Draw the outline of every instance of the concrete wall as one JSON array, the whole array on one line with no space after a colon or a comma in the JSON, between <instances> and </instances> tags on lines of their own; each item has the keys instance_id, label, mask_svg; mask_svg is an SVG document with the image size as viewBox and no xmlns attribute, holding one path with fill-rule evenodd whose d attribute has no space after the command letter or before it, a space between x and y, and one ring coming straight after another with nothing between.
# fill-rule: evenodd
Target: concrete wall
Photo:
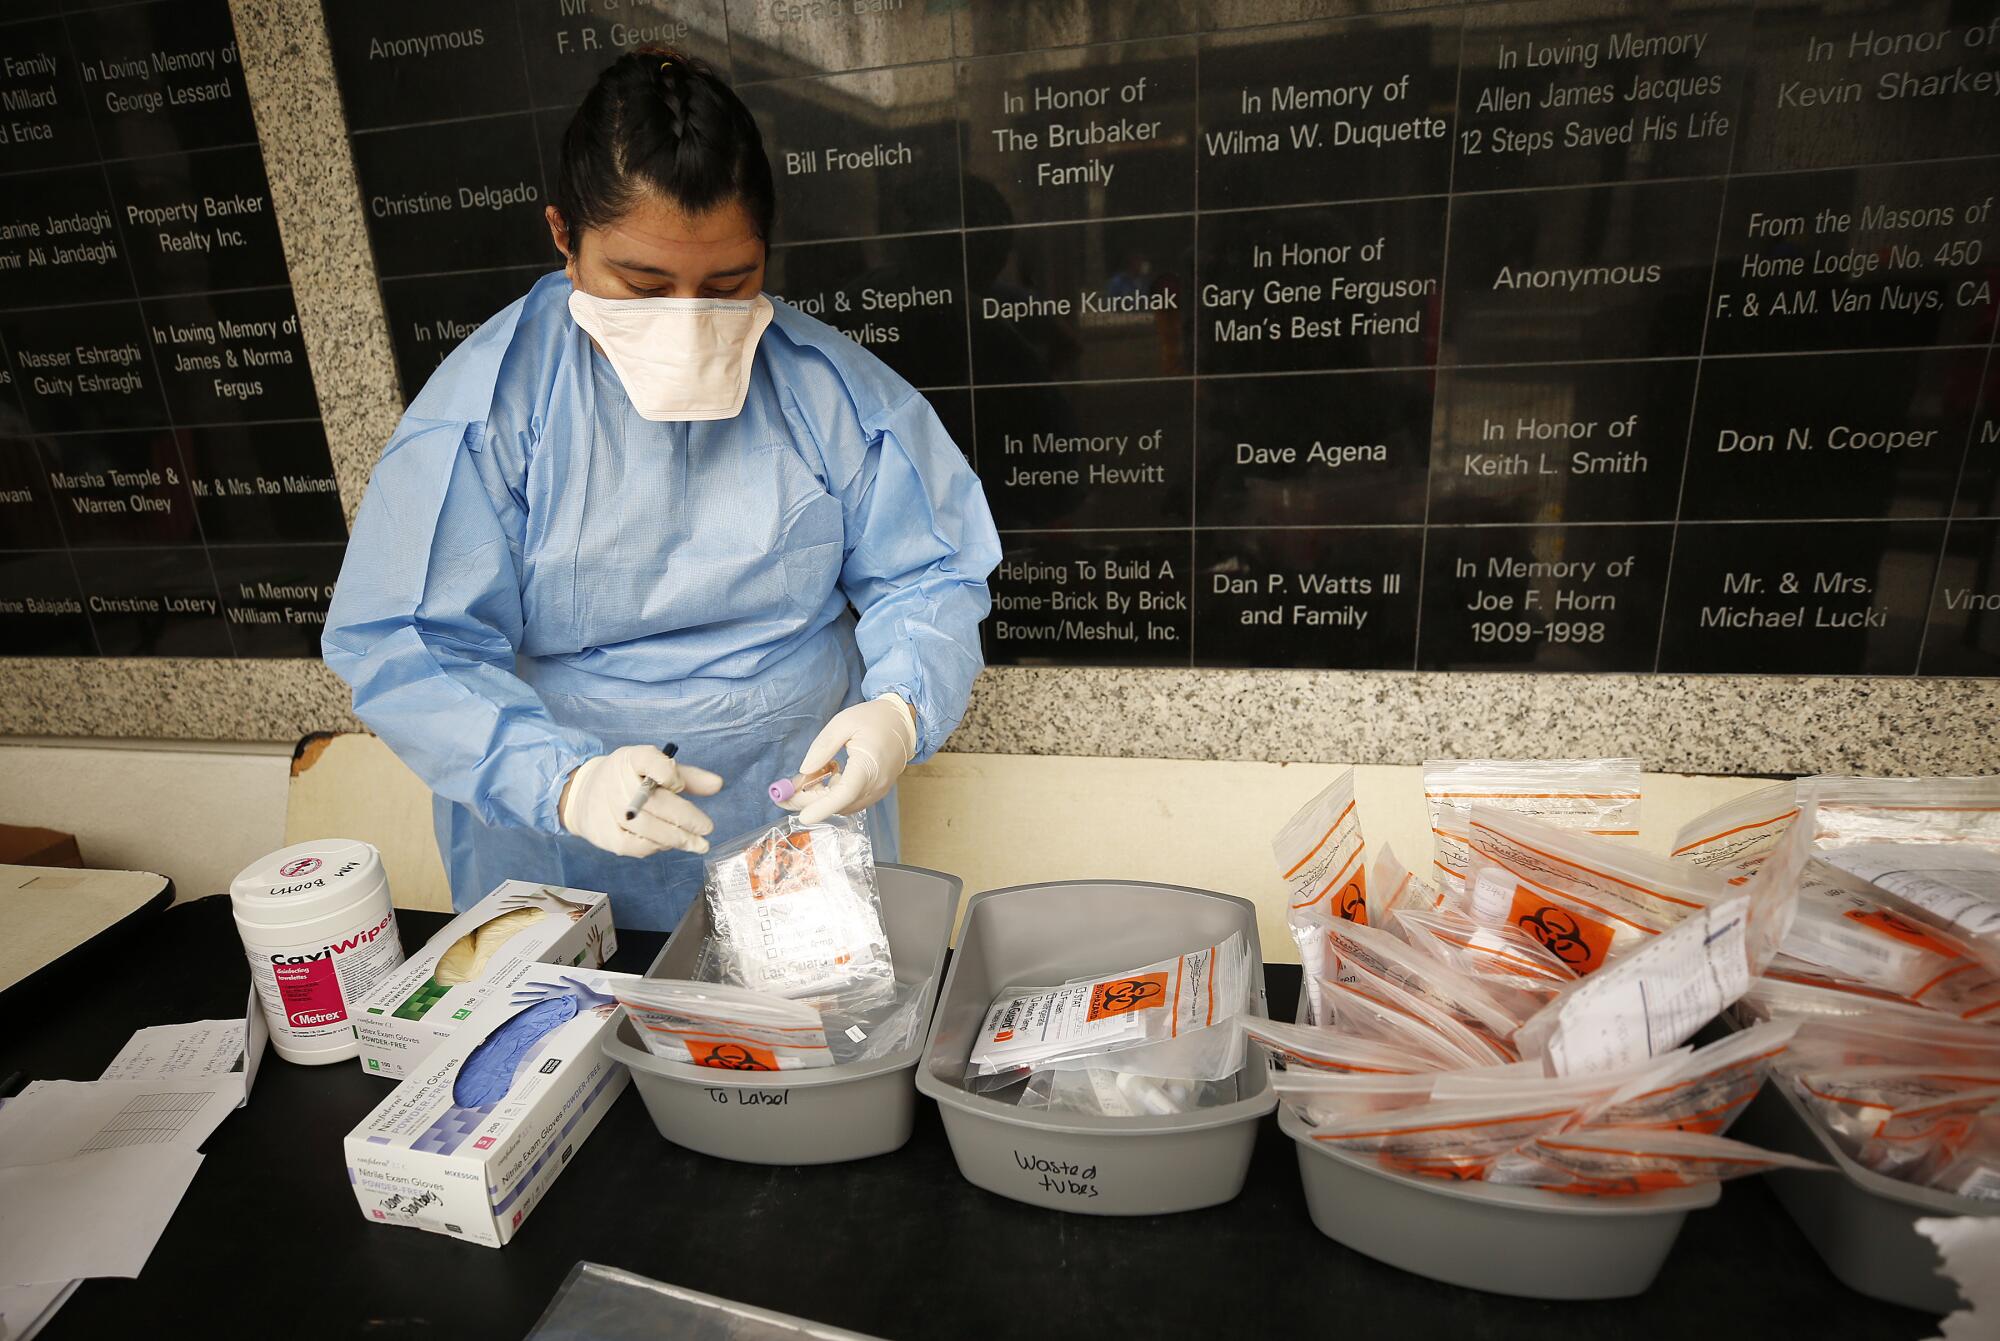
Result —
<instances>
[{"instance_id":1,"label":"concrete wall","mask_svg":"<svg viewBox=\"0 0 2000 1341\"><path fill-rule=\"evenodd\" d=\"M1181 883L1235 894L1258 903L1267 958L1293 958L1283 927L1284 896L1268 843L1278 826L1337 773L1336 766L951 754L913 772L904 786L905 861L960 875L968 892L1040 881L1106 877ZM221 891L241 866L284 843L335 834L364 838L382 848L399 905L446 909L450 901L431 831L428 793L386 747L370 736L348 736L309 746L293 779L289 751L225 745L106 747L64 743L0 744L0 819L75 831L89 864L155 869L173 878L182 899ZM1430 843L1418 768L1365 766L1357 770L1357 804L1372 851L1388 844L1415 869L1427 863ZM1684 821L1768 779L1647 775L1639 846L1659 853Z\"/></svg>"}]
</instances>

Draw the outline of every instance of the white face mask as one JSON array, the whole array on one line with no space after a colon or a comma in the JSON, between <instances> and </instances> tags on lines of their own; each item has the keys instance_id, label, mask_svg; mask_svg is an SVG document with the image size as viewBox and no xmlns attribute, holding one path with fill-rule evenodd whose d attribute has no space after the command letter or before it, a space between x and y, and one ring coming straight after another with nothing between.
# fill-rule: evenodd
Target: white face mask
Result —
<instances>
[{"instance_id":1,"label":"white face mask","mask_svg":"<svg viewBox=\"0 0 2000 1341\"><path fill-rule=\"evenodd\" d=\"M569 298L569 309L577 325L597 341L641 417L653 421L705 421L735 417L744 406L757 343L773 316L772 304L761 295L752 300L650 298L617 300L600 298L577 290Z\"/></svg>"}]
</instances>

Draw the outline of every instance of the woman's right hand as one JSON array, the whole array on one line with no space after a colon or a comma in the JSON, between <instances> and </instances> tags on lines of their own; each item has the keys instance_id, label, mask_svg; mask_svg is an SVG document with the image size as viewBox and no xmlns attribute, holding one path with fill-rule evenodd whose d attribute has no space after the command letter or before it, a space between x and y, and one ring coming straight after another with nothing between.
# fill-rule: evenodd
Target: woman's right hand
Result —
<instances>
[{"instance_id":1,"label":"woman's right hand","mask_svg":"<svg viewBox=\"0 0 2000 1341\"><path fill-rule=\"evenodd\" d=\"M615 855L640 858L668 849L706 853L713 821L682 795L711 796L721 789L724 779L706 770L681 764L653 745L630 745L587 760L570 774L560 804L560 817L565 831Z\"/></svg>"}]
</instances>

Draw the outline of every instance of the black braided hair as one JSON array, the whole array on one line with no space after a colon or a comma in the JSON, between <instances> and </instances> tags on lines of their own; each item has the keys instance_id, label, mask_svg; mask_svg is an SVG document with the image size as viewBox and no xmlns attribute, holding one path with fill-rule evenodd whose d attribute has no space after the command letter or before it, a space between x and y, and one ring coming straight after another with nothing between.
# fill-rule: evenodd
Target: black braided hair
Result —
<instances>
[{"instance_id":1,"label":"black braided hair","mask_svg":"<svg viewBox=\"0 0 2000 1341\"><path fill-rule=\"evenodd\" d=\"M768 238L775 209L773 179L759 131L748 109L726 83L704 62L667 47L646 45L625 54L600 73L566 128L553 198L574 243L584 229L605 226L622 216L643 195L651 193L697 216L735 200L744 205L761 237Z\"/></svg>"}]
</instances>

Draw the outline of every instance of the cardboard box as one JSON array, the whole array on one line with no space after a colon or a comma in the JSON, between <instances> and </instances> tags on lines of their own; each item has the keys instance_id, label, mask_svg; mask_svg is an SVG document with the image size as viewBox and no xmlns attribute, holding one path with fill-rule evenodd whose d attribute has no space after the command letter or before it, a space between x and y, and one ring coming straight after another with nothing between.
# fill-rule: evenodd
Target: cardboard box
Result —
<instances>
[{"instance_id":1,"label":"cardboard box","mask_svg":"<svg viewBox=\"0 0 2000 1341\"><path fill-rule=\"evenodd\" d=\"M46 828L0 824L0 864L48 867L81 868L83 864L76 838L71 834Z\"/></svg>"},{"instance_id":2,"label":"cardboard box","mask_svg":"<svg viewBox=\"0 0 2000 1341\"><path fill-rule=\"evenodd\" d=\"M609 895L509 880L451 922L349 1012L360 1044L359 1059L365 1071L391 1078L406 1077L486 1000L488 980L503 978L521 965L537 962L597 968L617 949Z\"/></svg>"},{"instance_id":3,"label":"cardboard box","mask_svg":"<svg viewBox=\"0 0 2000 1341\"><path fill-rule=\"evenodd\" d=\"M623 1016L612 995L636 975L525 962L489 979L486 1000L344 1139L348 1175L364 1216L379 1223L405 1225L496 1248L509 1242L629 1081L627 1068L608 1059L600 1044Z\"/></svg>"}]
</instances>

